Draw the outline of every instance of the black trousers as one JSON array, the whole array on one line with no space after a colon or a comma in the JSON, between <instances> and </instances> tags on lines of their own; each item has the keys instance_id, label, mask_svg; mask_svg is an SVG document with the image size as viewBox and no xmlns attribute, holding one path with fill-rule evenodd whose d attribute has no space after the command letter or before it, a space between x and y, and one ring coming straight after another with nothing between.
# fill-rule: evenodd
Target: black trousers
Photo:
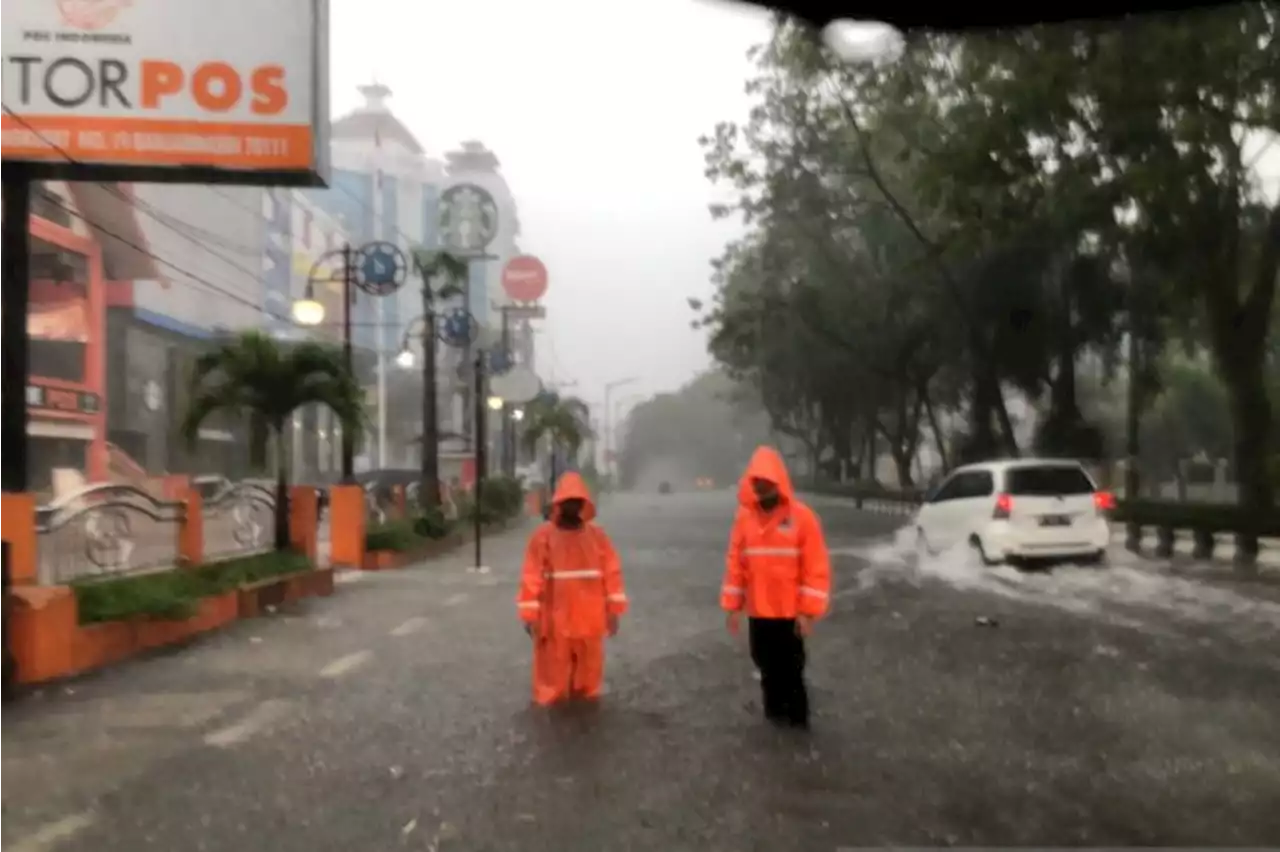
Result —
<instances>
[{"instance_id":1,"label":"black trousers","mask_svg":"<svg viewBox=\"0 0 1280 852\"><path fill-rule=\"evenodd\" d=\"M765 717L772 721L807 727L809 720L809 703L803 675L806 659L804 640L797 634L795 619L776 619L750 618L749 623L749 642L752 659L760 673Z\"/></svg>"}]
</instances>

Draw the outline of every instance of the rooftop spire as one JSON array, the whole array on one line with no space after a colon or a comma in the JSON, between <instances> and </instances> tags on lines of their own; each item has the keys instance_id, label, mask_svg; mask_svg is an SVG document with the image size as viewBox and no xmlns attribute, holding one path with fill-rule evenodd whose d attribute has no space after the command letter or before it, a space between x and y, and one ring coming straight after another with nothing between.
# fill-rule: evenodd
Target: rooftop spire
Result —
<instances>
[{"instance_id":1,"label":"rooftop spire","mask_svg":"<svg viewBox=\"0 0 1280 852\"><path fill-rule=\"evenodd\" d=\"M380 83L375 79L372 83L358 87L358 91L366 98L365 110L384 112L389 111L385 101L391 94L390 88Z\"/></svg>"}]
</instances>

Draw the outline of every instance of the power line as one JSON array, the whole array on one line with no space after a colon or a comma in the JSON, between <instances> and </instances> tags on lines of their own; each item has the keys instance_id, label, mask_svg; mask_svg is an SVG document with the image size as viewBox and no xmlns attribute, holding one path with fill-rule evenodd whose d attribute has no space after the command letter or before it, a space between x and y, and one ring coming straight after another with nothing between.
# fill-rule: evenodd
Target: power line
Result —
<instances>
[{"instance_id":1,"label":"power line","mask_svg":"<svg viewBox=\"0 0 1280 852\"><path fill-rule=\"evenodd\" d=\"M211 291L251 308L278 320L292 323L290 319L271 312L263 306L228 290L132 241L98 223L64 203L61 198L51 198L62 210L84 222L92 228L202 284ZM256 282L260 283L259 275L203 244L195 238L145 210L134 205L133 200L117 188L108 184L101 184L108 192L128 204L131 208L147 214L156 221L247 275ZM12 117L33 133L69 163L78 164L76 159L4 104L3 111Z\"/></svg>"}]
</instances>

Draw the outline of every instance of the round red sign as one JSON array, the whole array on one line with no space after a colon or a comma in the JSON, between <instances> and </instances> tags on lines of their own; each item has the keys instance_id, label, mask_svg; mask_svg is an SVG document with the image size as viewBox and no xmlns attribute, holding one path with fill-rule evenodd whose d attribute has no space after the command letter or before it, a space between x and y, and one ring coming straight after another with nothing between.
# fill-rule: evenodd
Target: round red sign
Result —
<instances>
[{"instance_id":1,"label":"round red sign","mask_svg":"<svg viewBox=\"0 0 1280 852\"><path fill-rule=\"evenodd\" d=\"M514 257L505 265L502 276L502 285L506 293L514 302L535 302L545 294L548 286L548 274L545 266L538 258L526 255Z\"/></svg>"}]
</instances>

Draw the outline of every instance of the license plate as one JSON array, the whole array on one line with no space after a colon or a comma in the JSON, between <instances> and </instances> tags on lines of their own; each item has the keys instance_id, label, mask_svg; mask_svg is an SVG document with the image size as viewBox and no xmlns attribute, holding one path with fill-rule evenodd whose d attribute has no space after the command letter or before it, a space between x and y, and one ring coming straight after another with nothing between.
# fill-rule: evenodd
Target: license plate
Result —
<instances>
[{"instance_id":1,"label":"license plate","mask_svg":"<svg viewBox=\"0 0 1280 852\"><path fill-rule=\"evenodd\" d=\"M1072 523L1068 516L1058 515L1048 515L1040 517L1040 526L1051 527L1057 527L1068 526Z\"/></svg>"}]
</instances>

